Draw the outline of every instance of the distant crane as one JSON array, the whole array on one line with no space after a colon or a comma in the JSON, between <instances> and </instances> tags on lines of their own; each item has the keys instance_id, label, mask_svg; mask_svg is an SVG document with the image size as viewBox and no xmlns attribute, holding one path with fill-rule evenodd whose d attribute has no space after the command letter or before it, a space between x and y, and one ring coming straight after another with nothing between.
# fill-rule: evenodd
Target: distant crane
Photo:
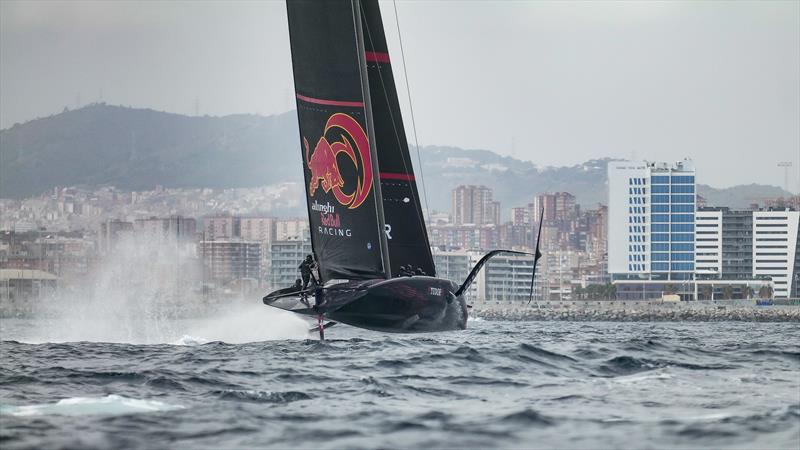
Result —
<instances>
[{"instance_id":1,"label":"distant crane","mask_svg":"<svg viewBox=\"0 0 800 450\"><path fill-rule=\"evenodd\" d=\"M792 167L792 162L788 161L782 161L777 164L778 167L783 167L784 169L784 190L789 193L789 181L788 183L789 175L789 168Z\"/></svg>"}]
</instances>

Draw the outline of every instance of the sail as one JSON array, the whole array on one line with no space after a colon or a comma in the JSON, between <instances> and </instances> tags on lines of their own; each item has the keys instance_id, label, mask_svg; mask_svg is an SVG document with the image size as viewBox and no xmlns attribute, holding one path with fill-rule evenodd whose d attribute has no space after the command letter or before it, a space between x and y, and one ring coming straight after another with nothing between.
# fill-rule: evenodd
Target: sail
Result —
<instances>
[{"instance_id":1,"label":"sail","mask_svg":"<svg viewBox=\"0 0 800 450\"><path fill-rule=\"evenodd\" d=\"M388 265L380 192L374 149L370 146L368 111L369 92L362 82L365 77L363 45L360 38L360 13L355 0L287 0L287 8L299 127L312 246L323 282L332 279L366 279L386 276Z\"/></svg>"},{"instance_id":2,"label":"sail","mask_svg":"<svg viewBox=\"0 0 800 450\"><path fill-rule=\"evenodd\" d=\"M411 265L414 269L420 268L428 275L435 276L435 268L431 252L402 118L379 7L377 0L362 0L360 3L371 107L374 124L376 148L387 238L390 266L394 276L398 276L400 266Z\"/></svg>"}]
</instances>

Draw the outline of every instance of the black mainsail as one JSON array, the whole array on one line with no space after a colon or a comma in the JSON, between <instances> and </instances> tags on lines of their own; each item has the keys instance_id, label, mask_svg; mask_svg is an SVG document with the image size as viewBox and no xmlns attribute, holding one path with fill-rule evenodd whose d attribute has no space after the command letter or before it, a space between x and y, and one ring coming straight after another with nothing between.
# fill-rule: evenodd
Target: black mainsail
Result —
<instances>
[{"instance_id":1,"label":"black mainsail","mask_svg":"<svg viewBox=\"0 0 800 450\"><path fill-rule=\"evenodd\" d=\"M312 245L322 280L339 279L355 280L387 277L389 264L386 248L377 160L370 136L369 93L363 80L366 72L358 2L354 0L297 0L287 2L287 7L294 77Z\"/></svg>"},{"instance_id":2,"label":"black mainsail","mask_svg":"<svg viewBox=\"0 0 800 450\"><path fill-rule=\"evenodd\" d=\"M435 276L435 269L426 229L401 113L379 6L377 0L361 0L360 5L372 114L374 121L375 138L380 174L380 180L390 262L393 275L397 277L400 266L409 265L415 269L420 268L428 275Z\"/></svg>"}]
</instances>

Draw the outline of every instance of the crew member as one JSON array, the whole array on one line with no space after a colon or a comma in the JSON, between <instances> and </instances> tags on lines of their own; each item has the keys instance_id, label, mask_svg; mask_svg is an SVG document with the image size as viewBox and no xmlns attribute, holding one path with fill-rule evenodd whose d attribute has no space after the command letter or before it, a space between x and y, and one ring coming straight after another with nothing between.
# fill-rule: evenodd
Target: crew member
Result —
<instances>
[{"instance_id":1,"label":"crew member","mask_svg":"<svg viewBox=\"0 0 800 450\"><path fill-rule=\"evenodd\" d=\"M317 266L313 259L312 255L307 255L304 261L300 264L299 269L301 273L302 279L302 289L304 290L309 286L309 282L313 280L313 285L317 284L315 277L313 276L312 269Z\"/></svg>"}]
</instances>

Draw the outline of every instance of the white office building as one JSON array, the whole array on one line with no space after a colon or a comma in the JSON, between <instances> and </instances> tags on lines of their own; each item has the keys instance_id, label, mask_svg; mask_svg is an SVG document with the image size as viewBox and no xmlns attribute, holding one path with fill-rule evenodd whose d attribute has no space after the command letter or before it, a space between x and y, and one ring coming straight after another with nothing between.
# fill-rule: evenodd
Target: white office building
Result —
<instances>
[{"instance_id":1,"label":"white office building","mask_svg":"<svg viewBox=\"0 0 800 450\"><path fill-rule=\"evenodd\" d=\"M722 276L723 270L723 240L722 236L723 224L723 211L720 209L710 209L696 211L696 225L695 259L696 275L700 278L717 278Z\"/></svg>"},{"instance_id":2,"label":"white office building","mask_svg":"<svg viewBox=\"0 0 800 450\"><path fill-rule=\"evenodd\" d=\"M798 229L800 225L800 211L779 210L753 211L753 242L752 249L753 275L770 277L773 282L773 297L778 298L787 298L795 294L798 275L797 273Z\"/></svg>"},{"instance_id":3,"label":"white office building","mask_svg":"<svg viewBox=\"0 0 800 450\"><path fill-rule=\"evenodd\" d=\"M685 160L672 164L639 161L611 161L608 166L609 207L608 212L608 271L615 279L650 280L692 280L695 269L694 251L695 237L695 169L692 161Z\"/></svg>"}]
</instances>

